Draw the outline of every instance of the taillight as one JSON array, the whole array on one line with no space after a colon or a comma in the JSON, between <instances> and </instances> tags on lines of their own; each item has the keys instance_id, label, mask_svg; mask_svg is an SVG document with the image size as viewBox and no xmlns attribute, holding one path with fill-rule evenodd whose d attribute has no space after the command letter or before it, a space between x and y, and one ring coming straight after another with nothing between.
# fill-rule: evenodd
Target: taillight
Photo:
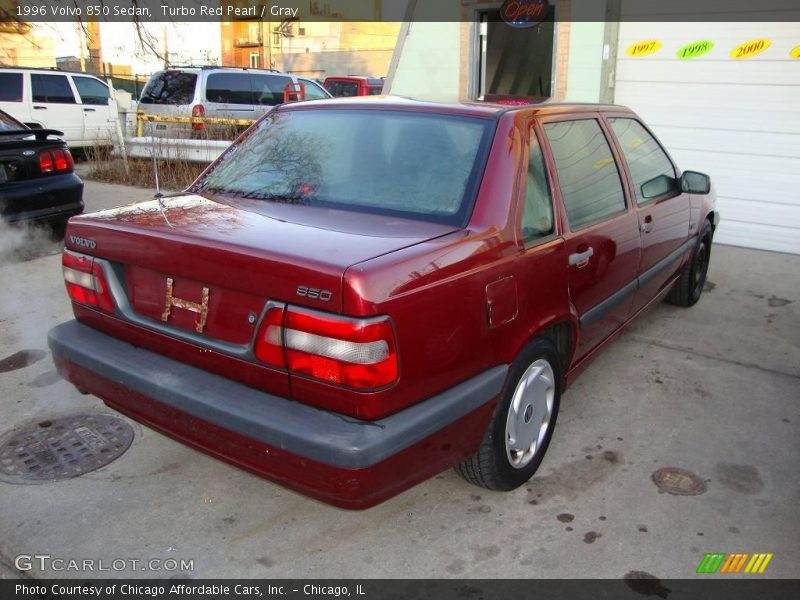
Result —
<instances>
[{"instance_id":1,"label":"taillight","mask_svg":"<svg viewBox=\"0 0 800 600\"><path fill-rule=\"evenodd\" d=\"M40 152L39 157L39 168L42 173L48 173L54 171L54 163L52 154L48 151L44 151Z\"/></svg>"},{"instance_id":2,"label":"taillight","mask_svg":"<svg viewBox=\"0 0 800 600\"><path fill-rule=\"evenodd\" d=\"M192 107L192 118L204 118L205 114L204 106L199 104ZM200 130L204 129L204 123L200 122L192 122L192 129L196 130Z\"/></svg>"},{"instance_id":3,"label":"taillight","mask_svg":"<svg viewBox=\"0 0 800 600\"><path fill-rule=\"evenodd\" d=\"M44 150L39 153L39 168L42 173L63 172L72 170L74 166L74 160L68 149L56 149L52 150Z\"/></svg>"},{"instance_id":4,"label":"taillight","mask_svg":"<svg viewBox=\"0 0 800 600\"><path fill-rule=\"evenodd\" d=\"M385 386L395 381L398 375L398 360L393 328L388 317L361 319L348 318L295 307L269 309L263 321L256 342L255 353L259 360L271 365L286 368L290 372L339 385L363 389L373 389Z\"/></svg>"},{"instance_id":5,"label":"taillight","mask_svg":"<svg viewBox=\"0 0 800 600\"><path fill-rule=\"evenodd\" d=\"M63 274L68 294L71 300L78 303L94 307L110 313L115 311L114 303L100 264L95 261L93 257L70 251L65 249L62 256L62 262Z\"/></svg>"},{"instance_id":6,"label":"taillight","mask_svg":"<svg viewBox=\"0 0 800 600\"><path fill-rule=\"evenodd\" d=\"M276 306L268 309L263 319L254 350L257 359L273 366L284 368L285 364L282 339L283 339L282 326L284 311L283 307Z\"/></svg>"}]
</instances>

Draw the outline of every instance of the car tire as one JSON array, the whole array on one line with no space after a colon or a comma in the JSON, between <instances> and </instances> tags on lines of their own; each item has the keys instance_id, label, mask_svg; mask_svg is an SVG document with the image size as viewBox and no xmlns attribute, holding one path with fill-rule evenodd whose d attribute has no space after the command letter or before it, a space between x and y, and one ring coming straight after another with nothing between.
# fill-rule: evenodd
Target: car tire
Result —
<instances>
[{"instance_id":1,"label":"car tire","mask_svg":"<svg viewBox=\"0 0 800 600\"><path fill-rule=\"evenodd\" d=\"M678 280L666 297L667 302L678 306L689 307L697 303L702 293L706 280L713 236L713 230L710 222L706 221L698 237L698 241L690 259L684 267Z\"/></svg>"},{"instance_id":2,"label":"car tire","mask_svg":"<svg viewBox=\"0 0 800 600\"><path fill-rule=\"evenodd\" d=\"M527 345L512 365L500 400L478 451L454 468L468 482L490 490L507 491L517 488L529 480L539 467L551 440L558 412L562 383L560 358L552 342L545 338L537 338Z\"/></svg>"}]
</instances>

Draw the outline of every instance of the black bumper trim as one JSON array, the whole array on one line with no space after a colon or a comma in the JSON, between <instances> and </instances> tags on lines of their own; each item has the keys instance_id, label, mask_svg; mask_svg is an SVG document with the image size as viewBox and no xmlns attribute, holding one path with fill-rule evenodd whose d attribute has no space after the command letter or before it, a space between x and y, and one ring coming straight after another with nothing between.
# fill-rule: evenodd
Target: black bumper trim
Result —
<instances>
[{"instance_id":1,"label":"black bumper trim","mask_svg":"<svg viewBox=\"0 0 800 600\"><path fill-rule=\"evenodd\" d=\"M245 436L319 462L343 468L364 468L375 464L426 438L493 399L500 393L508 370L507 364L494 367L444 392L400 412L377 421L363 421L315 408L260 391L119 340L72 320L50 329L48 340L53 354L145 396Z\"/></svg>"}]
</instances>

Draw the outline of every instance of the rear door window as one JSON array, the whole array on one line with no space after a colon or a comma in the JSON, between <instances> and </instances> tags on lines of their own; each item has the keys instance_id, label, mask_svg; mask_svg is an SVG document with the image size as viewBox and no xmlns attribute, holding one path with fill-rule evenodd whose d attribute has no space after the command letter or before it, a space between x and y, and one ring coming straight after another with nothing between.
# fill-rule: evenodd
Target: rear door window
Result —
<instances>
[{"instance_id":1,"label":"rear door window","mask_svg":"<svg viewBox=\"0 0 800 600\"><path fill-rule=\"evenodd\" d=\"M287 85L292 85L293 81L291 77L278 75L258 74L250 74L254 95L254 104L259 105L276 105L284 103L284 91Z\"/></svg>"},{"instance_id":2,"label":"rear door window","mask_svg":"<svg viewBox=\"0 0 800 600\"><path fill-rule=\"evenodd\" d=\"M108 105L110 97L109 91L107 86L101 82L95 79L87 77L73 76L73 80L80 96L83 104L96 105Z\"/></svg>"},{"instance_id":3,"label":"rear door window","mask_svg":"<svg viewBox=\"0 0 800 600\"><path fill-rule=\"evenodd\" d=\"M674 166L655 138L636 120L628 118L610 118L608 120L620 144L633 182L637 200L637 204L643 204L653 199L670 194L678 194L679 188Z\"/></svg>"},{"instance_id":4,"label":"rear door window","mask_svg":"<svg viewBox=\"0 0 800 600\"><path fill-rule=\"evenodd\" d=\"M594 119L545 123L544 128L551 148L570 228L574 230L589 224L609 218L627 210L619 171L607 140L598 121Z\"/></svg>"},{"instance_id":5,"label":"rear door window","mask_svg":"<svg viewBox=\"0 0 800 600\"><path fill-rule=\"evenodd\" d=\"M69 104L75 104L76 100L73 92L65 75L37 74L31 74L32 97L34 102Z\"/></svg>"},{"instance_id":6,"label":"rear door window","mask_svg":"<svg viewBox=\"0 0 800 600\"><path fill-rule=\"evenodd\" d=\"M22 73L0 73L0 101L9 102L22 102L23 86Z\"/></svg>"},{"instance_id":7,"label":"rear door window","mask_svg":"<svg viewBox=\"0 0 800 600\"><path fill-rule=\"evenodd\" d=\"M186 105L193 101L198 74L180 71L163 71L153 75L141 95L140 102L146 104Z\"/></svg>"},{"instance_id":8,"label":"rear door window","mask_svg":"<svg viewBox=\"0 0 800 600\"><path fill-rule=\"evenodd\" d=\"M251 75L245 72L233 73L213 73L208 76L206 84L206 100L210 102L229 104L242 104L251 105L254 103L253 98L253 90L251 84Z\"/></svg>"}]
</instances>

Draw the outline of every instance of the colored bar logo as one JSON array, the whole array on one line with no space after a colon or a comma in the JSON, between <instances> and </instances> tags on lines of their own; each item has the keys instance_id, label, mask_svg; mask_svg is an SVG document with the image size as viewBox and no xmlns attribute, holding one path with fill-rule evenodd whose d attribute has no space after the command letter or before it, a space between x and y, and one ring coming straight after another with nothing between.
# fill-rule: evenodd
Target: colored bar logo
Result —
<instances>
[{"instance_id":1,"label":"colored bar logo","mask_svg":"<svg viewBox=\"0 0 800 600\"><path fill-rule=\"evenodd\" d=\"M737 574L741 572L748 574L759 574L764 573L774 553L706 553L695 573L702 574Z\"/></svg>"}]
</instances>

